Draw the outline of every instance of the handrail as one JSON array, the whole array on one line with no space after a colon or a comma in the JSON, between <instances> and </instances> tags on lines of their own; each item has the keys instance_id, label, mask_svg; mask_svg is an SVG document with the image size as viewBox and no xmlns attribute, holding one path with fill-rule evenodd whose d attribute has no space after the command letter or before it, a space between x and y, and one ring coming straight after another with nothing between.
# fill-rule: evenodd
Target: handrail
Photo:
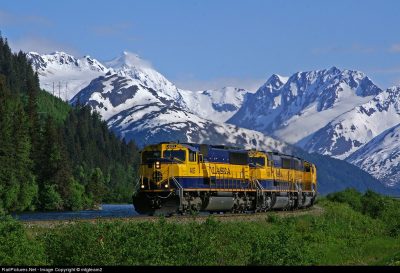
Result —
<instances>
[{"instance_id":1,"label":"handrail","mask_svg":"<svg viewBox=\"0 0 400 273\"><path fill-rule=\"evenodd\" d=\"M140 185L141 185L140 181L142 180L142 176L139 176L136 180L135 184L134 185L134 191L136 194L139 188L140 190Z\"/></svg>"},{"instance_id":2,"label":"handrail","mask_svg":"<svg viewBox=\"0 0 400 273\"><path fill-rule=\"evenodd\" d=\"M254 179L255 182L258 189L260 190L264 190L263 186L261 184L258 180L259 179Z\"/></svg>"},{"instance_id":3,"label":"handrail","mask_svg":"<svg viewBox=\"0 0 400 273\"><path fill-rule=\"evenodd\" d=\"M172 180L175 184L178 189L180 201L179 207L182 211L183 209L183 188L177 179L173 176L171 178Z\"/></svg>"}]
</instances>

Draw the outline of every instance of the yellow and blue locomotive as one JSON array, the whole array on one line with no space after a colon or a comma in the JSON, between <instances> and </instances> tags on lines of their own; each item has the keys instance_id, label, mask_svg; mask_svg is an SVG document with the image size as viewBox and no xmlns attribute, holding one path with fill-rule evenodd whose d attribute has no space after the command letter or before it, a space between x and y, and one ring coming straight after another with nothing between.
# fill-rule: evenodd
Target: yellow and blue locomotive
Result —
<instances>
[{"instance_id":1,"label":"yellow and blue locomotive","mask_svg":"<svg viewBox=\"0 0 400 273\"><path fill-rule=\"evenodd\" d=\"M307 207L312 205L316 196L316 170L315 165L296 157L276 153L242 149L228 146L186 143L173 143L169 142L146 146L141 152L140 177L133 201L136 211L148 214L158 213L162 214L183 213L190 211L227 211L234 212L257 211L266 211L272 209L285 209Z\"/></svg>"}]
</instances>

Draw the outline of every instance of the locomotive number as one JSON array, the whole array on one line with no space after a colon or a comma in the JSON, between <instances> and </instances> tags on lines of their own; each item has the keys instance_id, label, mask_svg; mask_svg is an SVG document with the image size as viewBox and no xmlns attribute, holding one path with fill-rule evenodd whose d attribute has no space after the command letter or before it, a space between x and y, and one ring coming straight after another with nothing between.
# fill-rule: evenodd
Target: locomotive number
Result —
<instances>
[{"instance_id":1,"label":"locomotive number","mask_svg":"<svg viewBox=\"0 0 400 273\"><path fill-rule=\"evenodd\" d=\"M190 173L195 174L195 170L197 169L194 168L190 168L189 172L190 170Z\"/></svg>"},{"instance_id":2,"label":"locomotive number","mask_svg":"<svg viewBox=\"0 0 400 273\"><path fill-rule=\"evenodd\" d=\"M230 175L231 173L229 168L221 167L222 168L215 167L211 167L210 169L212 174L226 174Z\"/></svg>"},{"instance_id":3,"label":"locomotive number","mask_svg":"<svg viewBox=\"0 0 400 273\"><path fill-rule=\"evenodd\" d=\"M170 144L166 146L167 149L171 149L176 148L176 145L174 144Z\"/></svg>"}]
</instances>

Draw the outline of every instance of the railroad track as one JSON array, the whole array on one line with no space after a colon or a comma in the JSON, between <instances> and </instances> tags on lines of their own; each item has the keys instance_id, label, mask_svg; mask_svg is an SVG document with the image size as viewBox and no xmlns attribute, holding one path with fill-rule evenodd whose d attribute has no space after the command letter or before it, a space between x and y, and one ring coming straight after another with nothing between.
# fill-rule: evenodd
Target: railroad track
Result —
<instances>
[{"instance_id":1,"label":"railroad track","mask_svg":"<svg viewBox=\"0 0 400 273\"><path fill-rule=\"evenodd\" d=\"M94 223L115 221L128 222L133 222L146 221L157 222L162 218L169 222L185 223L190 222L196 222L201 223L206 221L210 217L219 221L253 221L264 220L271 215L275 215L279 217L288 217L295 216L295 217L308 214L315 215L321 215L324 211L322 207L321 207L315 205L310 208L292 211L272 211L260 213L247 213L235 214L231 213L217 214L218 213L210 214L186 215L175 215L167 217L157 216L149 216L141 215L125 217L105 217L86 219L53 220L40 220L20 221L27 227L46 227L50 228L63 225L67 225L79 223Z\"/></svg>"}]
</instances>

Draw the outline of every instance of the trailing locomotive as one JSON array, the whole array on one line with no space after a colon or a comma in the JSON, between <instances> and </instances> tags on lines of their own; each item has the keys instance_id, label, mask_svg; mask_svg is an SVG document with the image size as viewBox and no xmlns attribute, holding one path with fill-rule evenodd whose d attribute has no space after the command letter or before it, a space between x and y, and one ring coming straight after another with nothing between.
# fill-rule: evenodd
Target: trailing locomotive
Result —
<instances>
[{"instance_id":1,"label":"trailing locomotive","mask_svg":"<svg viewBox=\"0 0 400 273\"><path fill-rule=\"evenodd\" d=\"M146 146L141 152L140 177L136 193L133 197L133 203L136 210L140 213L152 214L157 213L161 214L184 213L192 211L227 211L237 213L249 211L259 212L274 209L294 209L312 206L316 196L316 169L315 165L299 158L277 153L242 149L229 146L186 143L173 143L169 142Z\"/></svg>"}]
</instances>

